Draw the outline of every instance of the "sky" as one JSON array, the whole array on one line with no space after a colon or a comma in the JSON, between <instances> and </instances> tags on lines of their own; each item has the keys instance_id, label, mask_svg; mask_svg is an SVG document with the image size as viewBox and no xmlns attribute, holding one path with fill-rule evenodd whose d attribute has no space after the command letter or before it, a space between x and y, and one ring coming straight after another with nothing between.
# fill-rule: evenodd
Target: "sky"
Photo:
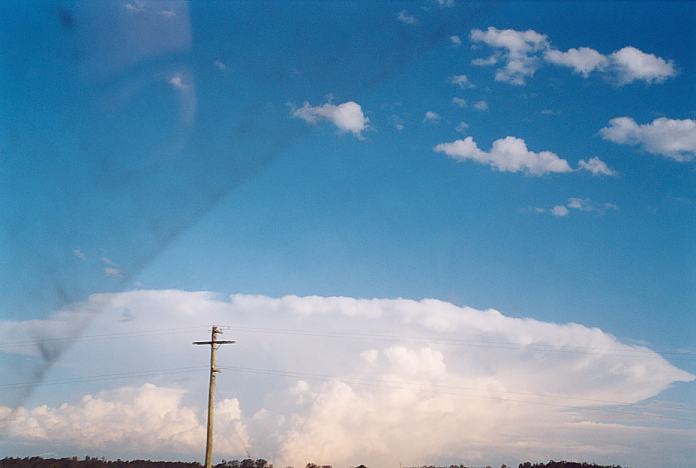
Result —
<instances>
[{"instance_id":1,"label":"sky","mask_svg":"<svg viewBox=\"0 0 696 468\"><path fill-rule=\"evenodd\" d=\"M308 463L380 466L427 463L509 464L563 458L634 466L692 466L696 419L696 242L696 56L696 6L688 2L473 2L438 0L403 2L169 2L127 0L95 2L4 2L0 7L0 365L0 454L199 460L203 452L208 353L189 344L206 337L213 322L238 344L220 349L215 458L265 457L282 466Z\"/></svg>"}]
</instances>

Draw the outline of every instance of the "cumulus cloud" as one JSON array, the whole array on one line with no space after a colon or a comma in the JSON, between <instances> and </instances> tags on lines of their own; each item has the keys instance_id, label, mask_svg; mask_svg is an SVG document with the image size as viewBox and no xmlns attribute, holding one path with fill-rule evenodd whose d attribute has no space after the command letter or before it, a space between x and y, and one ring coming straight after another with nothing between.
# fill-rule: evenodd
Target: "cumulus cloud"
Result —
<instances>
[{"instance_id":1,"label":"cumulus cloud","mask_svg":"<svg viewBox=\"0 0 696 468\"><path fill-rule=\"evenodd\" d=\"M461 88L473 88L474 86L465 74L459 74L461 75L456 75L452 76L449 78L449 82L454 85L458 86Z\"/></svg>"},{"instance_id":2,"label":"cumulus cloud","mask_svg":"<svg viewBox=\"0 0 696 468\"><path fill-rule=\"evenodd\" d=\"M464 99L459 97L454 97L452 98L452 102L455 106L462 107L466 107L467 103L468 102Z\"/></svg>"},{"instance_id":3,"label":"cumulus cloud","mask_svg":"<svg viewBox=\"0 0 696 468\"><path fill-rule=\"evenodd\" d=\"M63 357L70 366L56 366L56 372L78 369L86 375L120 371L126 361L133 368L155 369L208 363L206 350L192 350L189 342L205 335L207 323L227 324L224 337L238 340L235 346L221 350L217 364L224 369L218 380L218 418L216 426L216 453L225 458L244 456L242 444L254 454L271 459L278 466L301 466L309 460L336 465L363 463L384 467L404 459L418 463L445 458L479 464L574 456L586 458L589 446L596 461L617 462L646 467L688 457L693 431L680 432L648 410L627 419L624 412L645 410L641 401L654 396L674 383L692 381L694 376L674 366L647 347L626 343L599 329L572 323L560 324L507 316L497 310L481 310L434 299L360 299L348 297L231 295L171 290L98 294L62 313L64 320L72 314L100 312L95 322ZM101 447L124 447L143 453L186 451L198 457L202 441L206 389L205 368L200 376L168 384L134 382L98 392L77 392L74 387L63 395L92 395L81 399L68 396L54 404L28 406L5 419L3 454L14 444L44 446L49 439L59 444L77 444L85 451ZM23 328L47 329L63 320L0 323L0 341L5 342ZM34 399L48 398L56 401L55 387L38 389ZM163 322L170 331L143 337L143 331L160 329ZM124 310L132 314L135 320L120 322ZM88 338L99 334L101 346L95 347ZM671 447L655 454L655 443ZM104 330L121 337L104 337ZM3 369L3 377L15 379ZM620 412L611 412L620 403Z\"/></svg>"},{"instance_id":4,"label":"cumulus cloud","mask_svg":"<svg viewBox=\"0 0 696 468\"><path fill-rule=\"evenodd\" d=\"M414 25L418 22L417 18L409 13L409 12L405 10L401 10L397 15L396 17L398 21L404 24L410 25Z\"/></svg>"},{"instance_id":5,"label":"cumulus cloud","mask_svg":"<svg viewBox=\"0 0 696 468\"><path fill-rule=\"evenodd\" d=\"M318 106L312 106L307 102L300 108L293 110L292 116L304 120L310 124L314 124L321 120L327 120L334 124L341 133L351 132L355 138L363 139L362 133L368 128L369 120L364 114L361 106L357 102L349 101L338 105L328 103Z\"/></svg>"},{"instance_id":6,"label":"cumulus cloud","mask_svg":"<svg viewBox=\"0 0 696 468\"><path fill-rule=\"evenodd\" d=\"M662 117L645 124L639 124L631 117L618 117L610 120L608 126L600 130L600 134L605 139L620 144L638 146L649 153L666 157L678 161L690 161L696 157L696 120L690 119L679 120Z\"/></svg>"},{"instance_id":7,"label":"cumulus cloud","mask_svg":"<svg viewBox=\"0 0 696 468\"><path fill-rule=\"evenodd\" d=\"M646 53L634 47L629 46L621 49L611 54L610 58L617 73L620 84L626 84L637 80L641 80L647 83L660 83L664 81L668 78L676 75L676 70L672 61L665 60L653 54Z\"/></svg>"},{"instance_id":8,"label":"cumulus cloud","mask_svg":"<svg viewBox=\"0 0 696 468\"><path fill-rule=\"evenodd\" d=\"M424 116L424 122L429 122L431 123L439 121L440 117L441 116L437 113L432 111L427 111Z\"/></svg>"},{"instance_id":9,"label":"cumulus cloud","mask_svg":"<svg viewBox=\"0 0 696 468\"><path fill-rule=\"evenodd\" d=\"M177 73L173 75L169 78L168 83L174 88L180 90L185 90L189 88L189 85L185 83L184 79L182 75Z\"/></svg>"},{"instance_id":10,"label":"cumulus cloud","mask_svg":"<svg viewBox=\"0 0 696 468\"><path fill-rule=\"evenodd\" d=\"M505 66L496 72L495 79L501 81L516 85L524 85L527 78L533 76L538 66L538 58L535 53L548 47L548 41L547 36L532 30L520 31L509 29L501 30L490 26L486 31L475 29L470 32L470 41L477 43L484 43L491 47L503 50L502 60L505 62ZM484 62L479 64L488 64Z\"/></svg>"},{"instance_id":11,"label":"cumulus cloud","mask_svg":"<svg viewBox=\"0 0 696 468\"><path fill-rule=\"evenodd\" d=\"M455 128L455 131L459 133L463 133L467 131L469 127L469 126L466 122L462 121L460 122L459 122Z\"/></svg>"},{"instance_id":12,"label":"cumulus cloud","mask_svg":"<svg viewBox=\"0 0 696 468\"><path fill-rule=\"evenodd\" d=\"M67 403L53 407L42 405L31 409L19 408L14 411L6 407L0 407L0 426L8 436L36 443L64 444L68 446L93 450L115 447L132 454L142 453L165 452L188 455L199 451L205 443L205 420L201 418L199 409L183 405L184 389L161 387L147 383L136 387L128 386L92 395L88 394L75 403ZM218 432L239 434L240 439L221 437L216 439L216 449L224 453L241 453L247 436L240 420L242 414L236 399L224 399L216 403L216 428Z\"/></svg>"},{"instance_id":13,"label":"cumulus cloud","mask_svg":"<svg viewBox=\"0 0 696 468\"><path fill-rule=\"evenodd\" d=\"M590 172L593 176L613 176L617 175L616 171L608 167L608 165L598 157L592 157L587 160L580 160L578 163L578 169L584 171Z\"/></svg>"},{"instance_id":14,"label":"cumulus cloud","mask_svg":"<svg viewBox=\"0 0 696 468\"><path fill-rule=\"evenodd\" d=\"M623 85L638 81L643 81L648 84L661 83L677 73L673 62L640 50L632 46L627 46L607 55L601 53L591 47L577 47L563 51L553 48L548 37L533 30L521 31L509 29L500 30L490 26L486 31L475 29L470 32L470 40L475 43L483 43L495 49L496 53L486 58L476 58L471 63L480 66L494 65L501 62L505 65L496 71L496 80L518 85L525 85L527 79L532 77L540 65L542 59L551 64L571 68L586 78L594 71L604 73L619 85Z\"/></svg>"},{"instance_id":15,"label":"cumulus cloud","mask_svg":"<svg viewBox=\"0 0 696 468\"><path fill-rule=\"evenodd\" d=\"M554 49L547 50L544 55L547 61L555 64L570 67L587 78L592 71L605 69L609 61L605 56L593 49L586 47L572 48L565 52Z\"/></svg>"},{"instance_id":16,"label":"cumulus cloud","mask_svg":"<svg viewBox=\"0 0 696 468\"><path fill-rule=\"evenodd\" d=\"M449 37L451 44L457 47L461 45L462 43L461 38L457 35L453 35Z\"/></svg>"},{"instance_id":17,"label":"cumulus cloud","mask_svg":"<svg viewBox=\"0 0 696 468\"><path fill-rule=\"evenodd\" d=\"M225 70L226 68L226 64L220 60L219 59L215 59L213 63L214 67L221 71Z\"/></svg>"},{"instance_id":18,"label":"cumulus cloud","mask_svg":"<svg viewBox=\"0 0 696 468\"><path fill-rule=\"evenodd\" d=\"M569 215L572 210L589 213L594 213L598 215L603 215L608 211L618 211L619 209L617 205L607 202L599 204L594 203L590 198L570 197L564 205L556 205L549 209L541 208L534 208L534 211L538 213L543 213L547 212L556 217L565 217Z\"/></svg>"},{"instance_id":19,"label":"cumulus cloud","mask_svg":"<svg viewBox=\"0 0 696 468\"><path fill-rule=\"evenodd\" d=\"M549 173L563 173L572 171L567 161L550 151L534 152L528 149L524 140L519 138L510 136L494 141L489 152L479 149L472 137L468 137L463 140L457 140L453 142L439 144L435 146L434 151L443 153L458 161L465 161L469 160L490 166L497 170L505 172L521 172L527 175L540 176Z\"/></svg>"},{"instance_id":20,"label":"cumulus cloud","mask_svg":"<svg viewBox=\"0 0 696 468\"><path fill-rule=\"evenodd\" d=\"M479 111L484 111L488 110L489 107L487 102L484 100L479 100L473 104L474 109L478 110Z\"/></svg>"}]
</instances>

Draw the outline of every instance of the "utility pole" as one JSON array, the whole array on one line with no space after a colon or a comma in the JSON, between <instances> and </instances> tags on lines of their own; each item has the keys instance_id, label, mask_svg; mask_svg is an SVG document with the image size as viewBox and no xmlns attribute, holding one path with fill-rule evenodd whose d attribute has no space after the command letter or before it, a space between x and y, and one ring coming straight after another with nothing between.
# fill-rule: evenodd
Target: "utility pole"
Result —
<instances>
[{"instance_id":1,"label":"utility pole","mask_svg":"<svg viewBox=\"0 0 696 468\"><path fill-rule=\"evenodd\" d=\"M208 401L207 426L207 437L206 442L205 465L206 468L212 468L213 429L213 417L214 399L216 379L216 374L221 371L216 367L216 352L219 347L224 344L232 344L236 341L224 340L218 340L218 335L223 332L216 326L212 326L211 337L211 341L194 341L193 345L210 345L211 349L210 362L210 375Z\"/></svg>"}]
</instances>

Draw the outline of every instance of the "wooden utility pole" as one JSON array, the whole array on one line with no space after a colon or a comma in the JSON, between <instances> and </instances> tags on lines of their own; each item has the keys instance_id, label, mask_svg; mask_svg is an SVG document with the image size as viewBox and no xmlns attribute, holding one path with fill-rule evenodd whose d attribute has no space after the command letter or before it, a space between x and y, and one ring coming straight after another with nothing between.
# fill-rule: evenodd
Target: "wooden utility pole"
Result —
<instances>
[{"instance_id":1,"label":"wooden utility pole","mask_svg":"<svg viewBox=\"0 0 696 468\"><path fill-rule=\"evenodd\" d=\"M206 468L212 468L213 431L213 417L214 399L216 379L216 373L221 372L216 366L216 352L219 347L224 344L232 344L236 341L224 340L217 340L217 336L223 332L216 326L212 326L211 341L196 341L192 343L195 345L210 345L211 349L210 362L210 375L208 401L207 426L207 437L206 442L205 465Z\"/></svg>"}]
</instances>

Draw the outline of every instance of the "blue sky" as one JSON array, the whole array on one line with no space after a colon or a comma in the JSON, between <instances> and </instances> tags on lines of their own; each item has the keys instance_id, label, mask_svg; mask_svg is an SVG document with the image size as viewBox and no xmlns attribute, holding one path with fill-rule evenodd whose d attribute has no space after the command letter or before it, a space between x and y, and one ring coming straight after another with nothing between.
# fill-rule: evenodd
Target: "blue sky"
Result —
<instances>
[{"instance_id":1,"label":"blue sky","mask_svg":"<svg viewBox=\"0 0 696 468\"><path fill-rule=\"evenodd\" d=\"M696 291L696 104L695 9L692 3L622 3L458 2L200 3L126 1L120 2L41 4L9 1L2 6L0 177L0 311L7 325L45 318L93 294L137 290L211 291L227 294L347 296L353 298L432 298L480 310L495 308L509 317L596 327L626 343L649 346L687 373L696 373L694 354ZM683 382L653 393L676 403L695 404L694 384ZM72 390L63 387L50 401L67 401ZM5 367L17 373L18 363L4 355Z\"/></svg>"}]
</instances>

